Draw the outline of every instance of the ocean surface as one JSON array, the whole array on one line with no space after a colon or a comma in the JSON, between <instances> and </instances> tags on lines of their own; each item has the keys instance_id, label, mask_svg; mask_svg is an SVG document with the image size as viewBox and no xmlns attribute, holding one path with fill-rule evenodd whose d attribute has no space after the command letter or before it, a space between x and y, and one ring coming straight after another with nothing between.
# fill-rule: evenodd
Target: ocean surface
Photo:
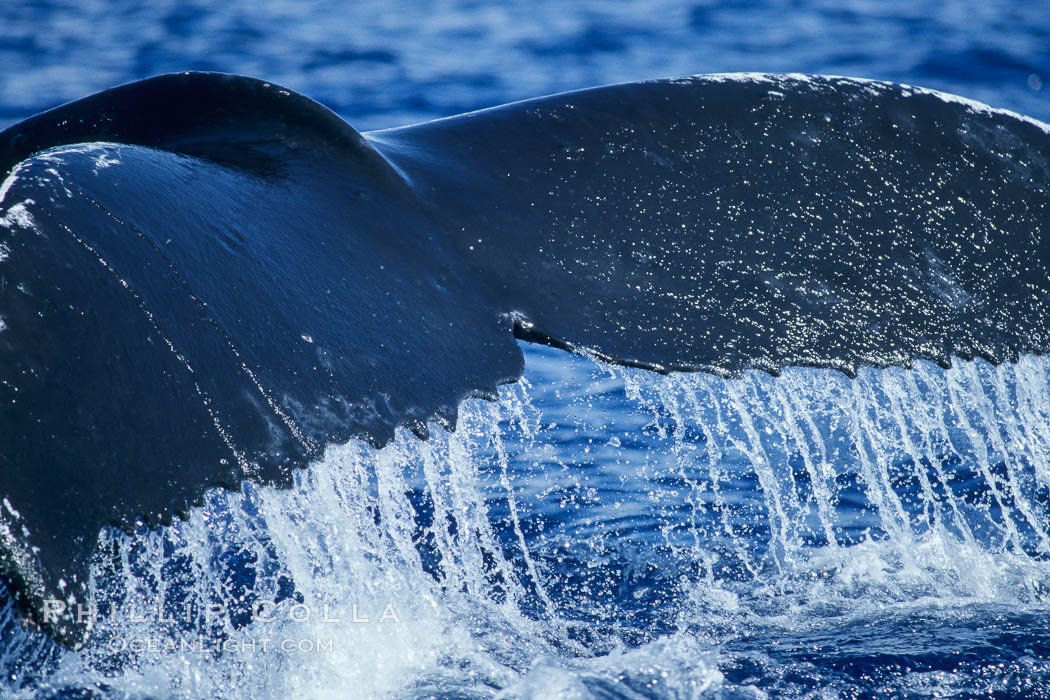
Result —
<instances>
[{"instance_id":1,"label":"ocean surface","mask_svg":"<svg viewBox=\"0 0 1050 700\"><path fill-rule=\"evenodd\" d=\"M98 605L112 611L84 650L74 653L23 627L0 586L0 697L334 697L473 698L1050 697L1050 361L1032 356L996 368L981 360L863 372L856 379L813 368L727 380L703 374L661 376L525 344L526 378L501 390L498 402L467 401L454 434L433 426L427 443L406 432L380 452L358 442L334 446L287 491L246 486L243 493L213 492L188 520L158 532L102 533L98 551L120 553L96 574ZM243 73L279 83L322 101L362 131L407 124L557 91L665 76L744 71L824 73L919 84L1050 121L1050 9L1046 2L844 1L717 2L389 1L378 3L260 1L132 3L5 2L0 9L0 126L105 87L163 72L193 69Z\"/></svg>"}]
</instances>

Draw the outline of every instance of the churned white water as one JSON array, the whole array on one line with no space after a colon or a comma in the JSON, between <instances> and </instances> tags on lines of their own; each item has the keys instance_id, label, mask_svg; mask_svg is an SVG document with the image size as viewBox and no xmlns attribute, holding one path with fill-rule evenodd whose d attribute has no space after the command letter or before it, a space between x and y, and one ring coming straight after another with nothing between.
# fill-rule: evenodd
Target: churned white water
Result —
<instances>
[{"instance_id":1,"label":"churned white water","mask_svg":"<svg viewBox=\"0 0 1050 700\"><path fill-rule=\"evenodd\" d=\"M756 680L782 674L770 689L849 688L849 681L815 668L823 654L885 665L884 655L966 647L1012 616L1049 617L1050 362L1035 357L1004 365L958 361L949 371L921 362L914 369L864 370L856 380L828 371L793 369L776 378L754 372L730 381L703 374L666 376L608 366L544 349L529 349L527 379L503 388L498 402L467 401L458 429L451 434L434 427L427 443L406 432L381 451L357 442L332 447L286 491L247 485L243 493L213 492L185 523L132 537L104 532L94 581L100 618L90 645L80 653L60 650L19 626L10 609L0 618L2 667L19 669L4 680L5 693L30 697L34 686L90 688L114 696L231 697L693 697L718 690L762 694ZM933 669L895 675L898 691L969 693L981 688L982 675ZM1035 652L1017 669L1043 669Z\"/></svg>"}]
</instances>

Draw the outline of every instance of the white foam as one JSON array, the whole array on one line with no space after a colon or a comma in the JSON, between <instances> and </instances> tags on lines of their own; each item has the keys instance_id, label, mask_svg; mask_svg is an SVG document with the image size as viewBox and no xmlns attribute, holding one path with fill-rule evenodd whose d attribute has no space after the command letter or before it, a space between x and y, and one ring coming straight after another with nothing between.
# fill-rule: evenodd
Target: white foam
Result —
<instances>
[{"instance_id":1,"label":"white foam","mask_svg":"<svg viewBox=\"0 0 1050 700\"><path fill-rule=\"evenodd\" d=\"M318 464L298 474L292 491L247 486L243 494L212 493L187 522L134 540L110 531L102 539L121 548L123 596L145 611L167 587L164 565L174 553L198 579L189 594L198 605L217 599L234 605L242 592L263 601L281 598L281 575L294 582L302 603L287 598L266 610L276 620L239 626L221 615L217 623L236 650L229 653L143 653L116 678L100 671L116 658L105 646L113 636L180 638L157 619L102 623L87 654L64 653L51 683L104 681L118 693L195 697L366 697L465 693L476 687L502 688L509 696L579 696L626 679L686 696L710 691L726 682L718 669L725 630L745 630L768 637L834 629L915 610L948 617L984 603L1021 609L1048 605L1047 514L1029 506L1030 479L1050 484L1050 443L1045 434L1050 411L1050 360L1026 357L1013 366L959 361L948 371L921 362L915 369L863 370L855 380L824 370L792 369L776 379L756 372L732 381L704 374L661 376L568 357L549 362L536 353L529 367L561 377L502 388L500 403L466 402L455 435L434 427L426 444L405 431L380 452L358 442L329 448ZM582 562L618 546L618 518L669 512L665 544L705 572L696 579L665 582L686 587L672 632L627 650L612 635L587 648L575 641L558 605L611 605L597 599L554 603L545 592L564 584L541 553L590 547ZM590 540L526 539L519 519L567 491L596 504L586 517ZM984 501L940 490L946 452L974 474L971 481L990 493ZM845 496L868 502L869 535L847 544L853 513L839 508ZM260 576L245 592L231 587L230 554L253 559ZM332 641L324 652L265 653L262 639ZM491 510L497 500L505 507L503 527L516 533L510 552L501 542ZM612 394L628 400L631 408L606 417L593 401ZM601 484L619 483L610 494L590 493L583 478L602 470ZM529 393L560 385L558 399L534 407ZM726 578L710 563L738 560L741 576ZM418 543L423 534L439 567L426 565ZM426 501L432 522L421 534L419 502ZM630 444L645 428L652 436L642 452ZM293 620L297 604L314 611L306 621ZM1014 503L997 515L996 494ZM576 439L564 441L565 425L576 425ZM753 490L732 485L753 475ZM593 432L598 438L580 448L580 438ZM527 599L541 610L526 614ZM325 621L325 606L339 622Z\"/></svg>"},{"instance_id":2,"label":"white foam","mask_svg":"<svg viewBox=\"0 0 1050 700\"><path fill-rule=\"evenodd\" d=\"M0 203L3 203L10 189L19 179L19 171L23 168L23 163L20 163L15 166L0 185Z\"/></svg>"},{"instance_id":3,"label":"white foam","mask_svg":"<svg viewBox=\"0 0 1050 700\"><path fill-rule=\"evenodd\" d=\"M3 216L0 216L0 227L9 228L16 226L37 232L39 232L35 220L26 206L35 203L30 199L15 204L7 209Z\"/></svg>"}]
</instances>

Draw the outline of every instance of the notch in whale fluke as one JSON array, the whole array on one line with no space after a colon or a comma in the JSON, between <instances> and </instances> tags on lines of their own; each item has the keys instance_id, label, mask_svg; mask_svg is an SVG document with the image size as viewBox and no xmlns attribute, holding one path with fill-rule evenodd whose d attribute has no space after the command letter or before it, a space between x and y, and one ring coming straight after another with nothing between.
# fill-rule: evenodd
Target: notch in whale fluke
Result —
<instances>
[{"instance_id":1,"label":"notch in whale fluke","mask_svg":"<svg viewBox=\"0 0 1050 700\"><path fill-rule=\"evenodd\" d=\"M163 523L189 509L210 486L236 488L245 479L281 485L329 443L360 437L382 446L400 424L424 434L428 420L454 424L457 402L518 378L523 364L514 337L594 353L610 361L661 370L739 371L809 365L842 369L978 356L997 362L1050 346L1050 249L1043 234L1050 210L1050 134L1036 122L928 91L868 81L794 76L717 76L613 86L537 99L420 125L360 135L321 105L274 85L236 76L180 73L119 87L34 117L0 134L0 487L0 573L29 616L67 644L78 645L88 632L71 611L86 598L91 555L101 526ZM64 599L68 613L44 618L42 601Z\"/></svg>"}]
</instances>

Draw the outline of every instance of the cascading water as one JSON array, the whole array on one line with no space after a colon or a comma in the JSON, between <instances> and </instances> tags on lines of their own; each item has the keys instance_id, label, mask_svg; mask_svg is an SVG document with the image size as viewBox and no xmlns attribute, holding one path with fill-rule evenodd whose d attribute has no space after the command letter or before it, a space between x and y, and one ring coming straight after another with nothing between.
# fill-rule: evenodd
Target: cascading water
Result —
<instances>
[{"instance_id":1,"label":"cascading water","mask_svg":"<svg viewBox=\"0 0 1050 700\"><path fill-rule=\"evenodd\" d=\"M382 451L355 442L333 447L286 492L247 485L242 493L213 492L190 519L159 532L103 533L93 574L98 623L86 650L63 651L20 625L9 605L0 616L0 665L5 671L2 694L30 697L43 688L118 696L423 696L692 697L706 692L804 694L822 687L849 697L874 684L904 693L1037 693L1050 677L1050 587L1050 360L1030 357L996 367L981 360L956 362L948 371L923 362L911 369L863 370L855 380L826 370L792 369L777 378L755 372L728 380L704 374L660 376L529 346L525 381L502 388L498 403L466 402L455 434L434 427L427 443L406 432Z\"/></svg>"}]
</instances>

